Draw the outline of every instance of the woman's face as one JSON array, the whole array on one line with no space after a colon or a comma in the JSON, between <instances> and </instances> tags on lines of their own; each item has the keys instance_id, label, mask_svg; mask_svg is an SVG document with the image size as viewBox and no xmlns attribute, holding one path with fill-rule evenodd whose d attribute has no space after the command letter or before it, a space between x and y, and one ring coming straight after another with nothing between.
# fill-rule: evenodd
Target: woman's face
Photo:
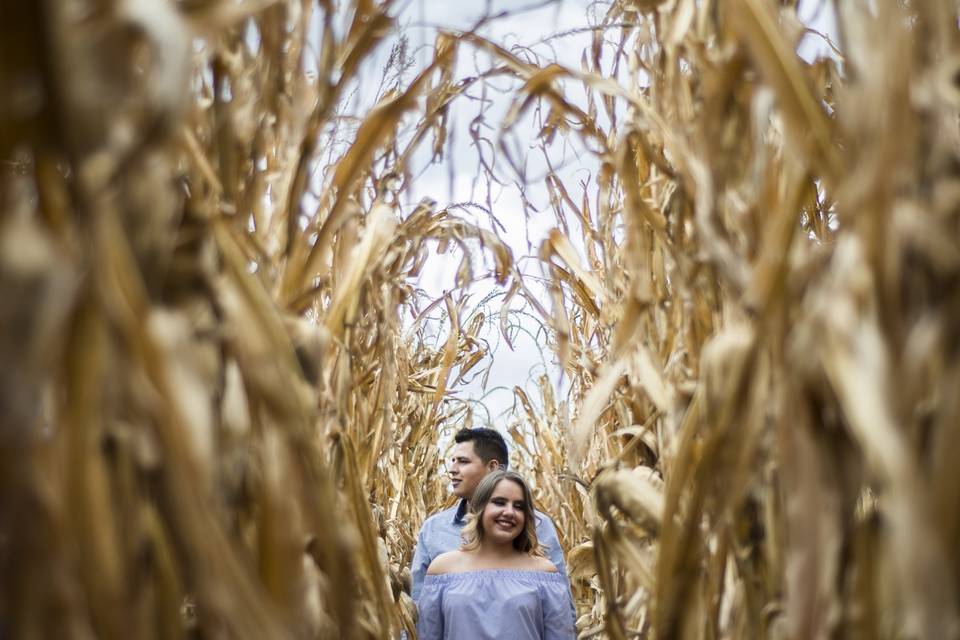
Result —
<instances>
[{"instance_id":1,"label":"woman's face","mask_svg":"<svg viewBox=\"0 0 960 640\"><path fill-rule=\"evenodd\" d=\"M484 536L492 542L501 543L510 543L522 532L525 524L525 502L522 488L515 482L505 479L499 482L494 489L490 499L483 511L481 523Z\"/></svg>"}]
</instances>

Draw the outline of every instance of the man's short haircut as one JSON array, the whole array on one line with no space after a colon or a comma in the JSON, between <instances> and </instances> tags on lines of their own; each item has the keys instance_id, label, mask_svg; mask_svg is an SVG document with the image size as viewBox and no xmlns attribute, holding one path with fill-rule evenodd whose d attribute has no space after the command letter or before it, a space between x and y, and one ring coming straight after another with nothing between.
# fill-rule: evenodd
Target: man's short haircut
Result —
<instances>
[{"instance_id":1,"label":"man's short haircut","mask_svg":"<svg viewBox=\"0 0 960 640\"><path fill-rule=\"evenodd\" d=\"M498 431L487 428L465 428L457 432L454 437L455 443L472 442L476 455L486 464L491 460L496 459L502 467L506 468L508 464L508 450L505 440Z\"/></svg>"}]
</instances>

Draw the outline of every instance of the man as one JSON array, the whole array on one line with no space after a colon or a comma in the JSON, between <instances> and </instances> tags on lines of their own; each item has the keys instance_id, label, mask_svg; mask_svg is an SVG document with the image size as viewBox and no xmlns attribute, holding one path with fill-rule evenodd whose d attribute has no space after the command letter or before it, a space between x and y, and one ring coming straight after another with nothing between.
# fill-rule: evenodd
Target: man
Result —
<instances>
[{"instance_id":1,"label":"man","mask_svg":"<svg viewBox=\"0 0 960 640\"><path fill-rule=\"evenodd\" d=\"M453 494L461 499L452 507L429 516L423 523L418 538L411 566L412 582L412 598L416 601L428 567L437 555L460 548L461 543L460 532L465 523L468 503L479 483L487 474L501 467L506 468L508 464L507 446L502 436L495 430L483 428L460 430L455 436L449 471ZM536 534L547 556L562 574L566 575L565 565L554 525L548 516L536 511Z\"/></svg>"}]
</instances>

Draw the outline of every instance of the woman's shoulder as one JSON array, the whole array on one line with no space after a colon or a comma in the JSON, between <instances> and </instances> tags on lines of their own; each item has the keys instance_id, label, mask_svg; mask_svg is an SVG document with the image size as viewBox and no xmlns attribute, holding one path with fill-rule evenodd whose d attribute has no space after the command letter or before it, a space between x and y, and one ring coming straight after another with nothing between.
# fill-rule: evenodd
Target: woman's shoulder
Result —
<instances>
[{"instance_id":1,"label":"woman's shoulder","mask_svg":"<svg viewBox=\"0 0 960 640\"><path fill-rule=\"evenodd\" d=\"M546 557L518 553L511 561L505 564L480 561L471 553L463 550L455 550L438 555L430 564L427 570L427 575L436 575L498 571L514 571L553 574L558 572L556 566Z\"/></svg>"},{"instance_id":2,"label":"woman's shoulder","mask_svg":"<svg viewBox=\"0 0 960 640\"><path fill-rule=\"evenodd\" d=\"M548 558L540 556L528 556L528 558L524 564L524 568L534 571L537 571L549 573L557 573L557 567Z\"/></svg>"},{"instance_id":3,"label":"woman's shoulder","mask_svg":"<svg viewBox=\"0 0 960 640\"><path fill-rule=\"evenodd\" d=\"M467 554L459 550L453 550L439 555L432 561L427 570L427 575L436 575L454 572L460 569L465 563Z\"/></svg>"}]
</instances>

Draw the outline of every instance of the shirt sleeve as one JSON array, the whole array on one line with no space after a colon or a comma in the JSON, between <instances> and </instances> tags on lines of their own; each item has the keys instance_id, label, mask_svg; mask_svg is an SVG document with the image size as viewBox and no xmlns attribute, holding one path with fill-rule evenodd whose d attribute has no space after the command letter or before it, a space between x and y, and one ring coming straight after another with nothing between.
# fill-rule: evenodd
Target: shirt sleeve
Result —
<instances>
[{"instance_id":1,"label":"shirt sleeve","mask_svg":"<svg viewBox=\"0 0 960 640\"><path fill-rule=\"evenodd\" d=\"M421 528L418 536L411 564L411 596L416 603L422 586L426 572L432 560L427 549L425 544L427 524L425 523Z\"/></svg>"},{"instance_id":2,"label":"shirt sleeve","mask_svg":"<svg viewBox=\"0 0 960 640\"><path fill-rule=\"evenodd\" d=\"M569 613L572 618L576 619L576 610L573 602L572 591L568 578L562 549L559 542L555 527L551 519L544 514L540 514L536 525L538 540L546 549L548 559L555 565L559 573L564 576L566 594L565 598L569 605Z\"/></svg>"},{"instance_id":3,"label":"shirt sleeve","mask_svg":"<svg viewBox=\"0 0 960 640\"><path fill-rule=\"evenodd\" d=\"M442 640L444 635L444 625L442 605L443 601L443 584L434 582L422 586L420 597L417 603L418 609L417 632L418 640Z\"/></svg>"},{"instance_id":4,"label":"shirt sleeve","mask_svg":"<svg viewBox=\"0 0 960 640\"><path fill-rule=\"evenodd\" d=\"M573 604L571 598L569 586L566 580L542 585L540 590L542 602L543 619L542 624L543 629L541 636L544 640L576 640L576 631Z\"/></svg>"},{"instance_id":5,"label":"shirt sleeve","mask_svg":"<svg viewBox=\"0 0 960 640\"><path fill-rule=\"evenodd\" d=\"M554 564L559 572L565 576L567 575L562 549L559 542L555 527L551 519L547 515L540 514L538 520L536 528L538 540L546 549L548 559Z\"/></svg>"}]
</instances>

